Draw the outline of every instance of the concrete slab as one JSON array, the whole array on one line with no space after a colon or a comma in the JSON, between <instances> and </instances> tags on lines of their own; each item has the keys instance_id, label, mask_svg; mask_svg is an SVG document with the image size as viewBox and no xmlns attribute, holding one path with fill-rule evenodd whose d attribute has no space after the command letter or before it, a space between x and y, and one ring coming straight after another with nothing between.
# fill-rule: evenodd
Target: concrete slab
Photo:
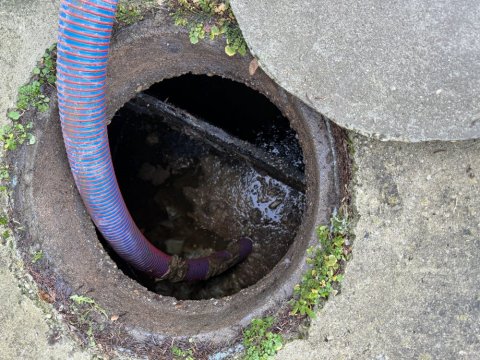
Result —
<instances>
[{"instance_id":1,"label":"concrete slab","mask_svg":"<svg viewBox=\"0 0 480 360\"><path fill-rule=\"evenodd\" d=\"M342 1L308 0L297 1L283 0L269 1L247 0L232 0L231 4L247 42L264 70L285 88L342 126L377 138L409 141L470 139L480 137L480 2L473 0L433 0L415 1L348 0Z\"/></svg>"},{"instance_id":2,"label":"concrete slab","mask_svg":"<svg viewBox=\"0 0 480 360\"><path fill-rule=\"evenodd\" d=\"M286 360L315 359L480 359L480 269L478 265L480 242L480 142L403 144L390 142L383 143L359 137L354 140L356 151L354 156L357 169L354 178L354 204L360 217L354 229L353 260L348 264L341 293L329 301L313 323L307 340L299 340L288 344L277 358Z\"/></svg>"}]
</instances>

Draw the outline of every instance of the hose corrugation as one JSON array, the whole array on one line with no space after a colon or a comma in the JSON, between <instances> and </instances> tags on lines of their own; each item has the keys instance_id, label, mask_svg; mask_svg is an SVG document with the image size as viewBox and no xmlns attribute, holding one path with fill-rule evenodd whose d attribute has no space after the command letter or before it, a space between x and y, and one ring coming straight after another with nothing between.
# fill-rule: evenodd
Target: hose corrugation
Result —
<instances>
[{"instance_id":1,"label":"hose corrugation","mask_svg":"<svg viewBox=\"0 0 480 360\"><path fill-rule=\"evenodd\" d=\"M90 215L99 230L117 254L136 268L158 278L168 278L176 281L183 280L201 280L217 274L241 261L251 252L252 244L250 239L242 238L226 249L204 258L185 260L170 256L157 249L146 239L132 220L119 189L111 160L106 123L106 73L111 34L118 0L62 0L60 6L57 70L57 84L60 116L64 140L72 173L81 196Z\"/></svg>"}]
</instances>

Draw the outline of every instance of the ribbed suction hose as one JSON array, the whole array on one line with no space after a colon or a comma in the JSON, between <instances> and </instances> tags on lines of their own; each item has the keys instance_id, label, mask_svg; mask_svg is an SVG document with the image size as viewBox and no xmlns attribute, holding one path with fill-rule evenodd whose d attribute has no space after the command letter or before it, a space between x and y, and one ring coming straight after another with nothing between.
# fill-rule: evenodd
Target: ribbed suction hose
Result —
<instances>
[{"instance_id":1,"label":"ribbed suction hose","mask_svg":"<svg viewBox=\"0 0 480 360\"><path fill-rule=\"evenodd\" d=\"M99 230L117 254L134 267L157 278L175 281L203 280L220 273L246 258L252 249L252 241L246 237L231 243L226 250L217 252L207 257L187 260L165 254L156 248L146 239L132 220L119 189L111 159L106 123L106 81L108 54L111 35L117 4L116 0L62 0L60 7L57 70L57 82L59 109L64 141L73 177L88 212Z\"/></svg>"}]
</instances>

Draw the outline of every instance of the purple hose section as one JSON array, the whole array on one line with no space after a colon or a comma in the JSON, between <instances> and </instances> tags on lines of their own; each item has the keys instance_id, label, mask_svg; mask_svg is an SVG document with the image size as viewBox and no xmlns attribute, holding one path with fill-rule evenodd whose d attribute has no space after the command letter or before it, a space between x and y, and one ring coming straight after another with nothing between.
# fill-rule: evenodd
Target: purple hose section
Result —
<instances>
[{"instance_id":1,"label":"purple hose section","mask_svg":"<svg viewBox=\"0 0 480 360\"><path fill-rule=\"evenodd\" d=\"M60 116L64 141L73 177L88 212L99 230L117 254L134 267L157 278L168 278L171 271L172 257L155 248L143 235L133 221L121 194L114 171L110 153L106 123L106 81L108 54L111 35L118 0L62 0L60 6L57 69L57 84ZM212 273L211 264L228 263L229 268L248 256L252 249L251 239L243 238L237 242L237 254L226 250L217 252L207 257L186 260L187 269L181 274L181 280L202 280L226 270L226 268Z\"/></svg>"}]
</instances>

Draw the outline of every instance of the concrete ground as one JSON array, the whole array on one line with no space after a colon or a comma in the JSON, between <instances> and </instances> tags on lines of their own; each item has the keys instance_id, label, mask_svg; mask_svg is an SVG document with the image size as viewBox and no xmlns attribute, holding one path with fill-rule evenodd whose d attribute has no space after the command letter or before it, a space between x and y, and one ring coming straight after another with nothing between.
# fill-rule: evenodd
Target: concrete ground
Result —
<instances>
[{"instance_id":1,"label":"concrete ground","mask_svg":"<svg viewBox=\"0 0 480 360\"><path fill-rule=\"evenodd\" d=\"M21 264L10 246L10 241L0 241L0 360L23 359L89 359L90 355L78 350L76 343L70 338L65 330L61 332L60 340L53 345L49 345L57 335L55 330L58 326L50 307L38 302L36 289L25 274ZM58 0L30 0L26 1L0 0L0 126L6 122L6 110L14 105L19 87L30 78L32 69L46 49L55 42L56 31Z\"/></svg>"},{"instance_id":2,"label":"concrete ground","mask_svg":"<svg viewBox=\"0 0 480 360\"><path fill-rule=\"evenodd\" d=\"M277 356L282 359L480 359L480 269L478 262L480 243L480 141L449 143L426 143L412 144L377 141L358 136L354 140L356 170L354 175L353 204L360 218L353 228L355 236L352 261L348 265L341 293L329 301L312 325L308 339L291 342ZM0 241L0 359L91 359L91 354L80 349L64 328L60 327L49 307L38 301L36 292L7 241ZM0 117L3 122L6 109L13 104L18 87L28 79L30 71L43 52L55 39L56 8L58 1L30 0L26 1L0 0ZM54 343L50 340L59 336L59 340Z\"/></svg>"},{"instance_id":3,"label":"concrete ground","mask_svg":"<svg viewBox=\"0 0 480 360\"><path fill-rule=\"evenodd\" d=\"M59 328L58 322L54 320L55 314L53 314L50 307L43 304L38 300L36 289L25 275L17 261L13 256L7 243L0 245L0 309L0 360L29 359L35 360L39 359L60 360L67 359L78 360L91 358L90 354L78 349L78 345L68 336L68 332L63 328Z\"/></svg>"},{"instance_id":4,"label":"concrete ground","mask_svg":"<svg viewBox=\"0 0 480 360\"><path fill-rule=\"evenodd\" d=\"M354 205L360 217L354 228L353 260L348 264L341 293L329 301L313 323L307 340L295 341L287 345L277 358L286 360L305 359L476 359L480 358L480 141L448 143L443 142L412 144L373 141L358 136L354 141L355 147Z\"/></svg>"}]
</instances>

